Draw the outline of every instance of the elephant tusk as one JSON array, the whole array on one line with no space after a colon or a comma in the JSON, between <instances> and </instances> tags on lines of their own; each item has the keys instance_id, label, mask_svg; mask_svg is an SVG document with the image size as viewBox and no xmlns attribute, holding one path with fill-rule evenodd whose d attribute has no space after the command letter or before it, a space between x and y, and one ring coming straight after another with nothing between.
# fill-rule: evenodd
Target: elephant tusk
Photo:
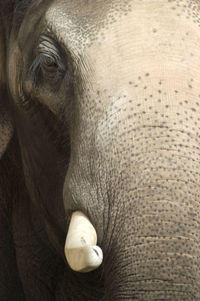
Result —
<instances>
[{"instance_id":1,"label":"elephant tusk","mask_svg":"<svg viewBox=\"0 0 200 301\"><path fill-rule=\"evenodd\" d=\"M95 230L93 226L87 217L80 211L75 211L72 215L67 236L65 244L65 255L68 263L72 270L80 272L89 272L94 270L98 268L101 264L103 259L103 255L102 251L100 247L96 246L97 242L97 235Z\"/></svg>"}]
</instances>

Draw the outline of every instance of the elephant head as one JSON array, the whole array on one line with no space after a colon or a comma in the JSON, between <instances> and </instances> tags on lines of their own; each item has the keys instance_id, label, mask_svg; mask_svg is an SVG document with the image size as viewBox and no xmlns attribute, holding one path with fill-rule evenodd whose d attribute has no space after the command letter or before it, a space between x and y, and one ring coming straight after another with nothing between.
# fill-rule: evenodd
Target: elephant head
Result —
<instances>
[{"instance_id":1,"label":"elephant head","mask_svg":"<svg viewBox=\"0 0 200 301\"><path fill-rule=\"evenodd\" d=\"M0 116L0 155L4 153L2 161L14 135L20 154L19 158L27 197L26 205L30 204L29 214L37 216L46 234L46 252L53 252L58 266L62 266L62 272L52 272L53 283L50 287L44 272L36 293L29 283L28 272L18 258L22 257L21 249L16 251L20 279L28 300L40 300L42 291L44 300L198 300L200 296L200 238L199 185L200 149L199 141L200 119L200 75L199 71L200 53L200 6L198 1L151 0L95 0L19 1L15 0L10 5L0 4L6 12L1 17L5 30L1 32L1 53L0 80L1 88L0 105L4 108ZM45 271L45 260L41 259L41 271ZM25 210L19 204L21 217Z\"/></svg>"}]
</instances>

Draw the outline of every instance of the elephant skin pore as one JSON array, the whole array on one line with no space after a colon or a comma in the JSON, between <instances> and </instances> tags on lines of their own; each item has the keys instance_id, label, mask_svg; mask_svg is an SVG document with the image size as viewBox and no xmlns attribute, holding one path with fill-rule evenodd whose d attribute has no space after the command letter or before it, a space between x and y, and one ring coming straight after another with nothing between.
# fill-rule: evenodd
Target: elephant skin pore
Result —
<instances>
[{"instance_id":1,"label":"elephant skin pore","mask_svg":"<svg viewBox=\"0 0 200 301\"><path fill-rule=\"evenodd\" d=\"M0 2L0 105L0 209L0 231L2 239L0 246L0 257L4 265L0 264L0 300L57 301L169 300L200 300L200 233L199 226L200 214L199 191L200 149L200 5L198 0L94 0L20 1L15 0ZM103 251L104 257L102 265L95 271L83 274L71 270L65 258L64 247L72 213L78 211L89 219L97 234L97 243ZM84 244L81 236L79 241Z\"/></svg>"}]
</instances>

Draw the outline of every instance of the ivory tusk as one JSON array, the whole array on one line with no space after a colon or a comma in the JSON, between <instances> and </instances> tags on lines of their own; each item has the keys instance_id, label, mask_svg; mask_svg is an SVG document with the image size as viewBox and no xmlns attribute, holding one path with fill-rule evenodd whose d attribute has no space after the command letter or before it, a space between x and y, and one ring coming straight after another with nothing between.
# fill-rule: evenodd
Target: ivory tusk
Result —
<instances>
[{"instance_id":1,"label":"ivory tusk","mask_svg":"<svg viewBox=\"0 0 200 301\"><path fill-rule=\"evenodd\" d=\"M72 215L66 240L65 245L65 255L69 265L74 271L83 272L89 272L98 268L101 264L103 259L103 255L102 251L100 247L96 246L97 242L97 235L95 230L88 218L80 211L75 211Z\"/></svg>"}]
</instances>

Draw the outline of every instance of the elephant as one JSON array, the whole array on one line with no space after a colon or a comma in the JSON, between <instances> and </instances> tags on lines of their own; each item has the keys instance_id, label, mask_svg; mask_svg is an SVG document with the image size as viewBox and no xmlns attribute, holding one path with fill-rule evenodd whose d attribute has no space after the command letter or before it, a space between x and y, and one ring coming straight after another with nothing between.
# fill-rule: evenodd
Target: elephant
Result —
<instances>
[{"instance_id":1,"label":"elephant","mask_svg":"<svg viewBox=\"0 0 200 301\"><path fill-rule=\"evenodd\" d=\"M23 0L1 0L0 5L0 229L1 236L0 251L0 300L64 301L181 300L200 300L200 185L200 13L200 4L198 0Z\"/></svg>"}]
</instances>

